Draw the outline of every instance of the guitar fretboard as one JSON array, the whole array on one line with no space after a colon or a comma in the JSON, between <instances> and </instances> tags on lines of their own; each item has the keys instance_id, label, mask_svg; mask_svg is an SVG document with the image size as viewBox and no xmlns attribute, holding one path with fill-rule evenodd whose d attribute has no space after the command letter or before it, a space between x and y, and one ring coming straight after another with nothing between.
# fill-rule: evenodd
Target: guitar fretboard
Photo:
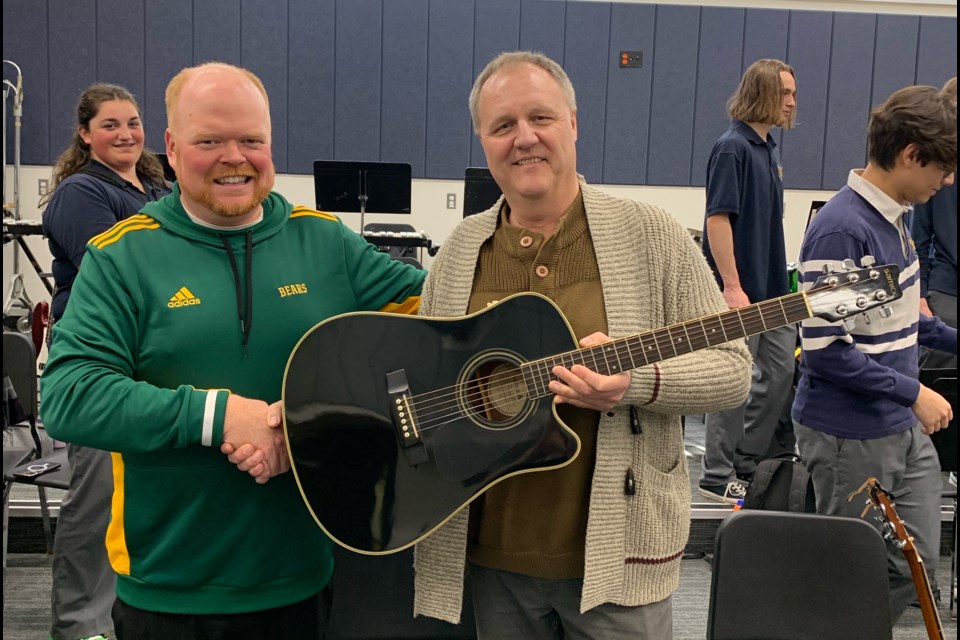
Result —
<instances>
[{"instance_id":1,"label":"guitar fretboard","mask_svg":"<svg viewBox=\"0 0 960 640\"><path fill-rule=\"evenodd\" d=\"M553 378L552 369L556 366L570 367L576 364L581 364L601 374L610 375L630 370L736 339L760 333L808 318L812 316L804 291L731 310L608 342L598 346L575 350L523 364L521 370L530 396L536 398L550 396L549 383Z\"/></svg>"}]
</instances>

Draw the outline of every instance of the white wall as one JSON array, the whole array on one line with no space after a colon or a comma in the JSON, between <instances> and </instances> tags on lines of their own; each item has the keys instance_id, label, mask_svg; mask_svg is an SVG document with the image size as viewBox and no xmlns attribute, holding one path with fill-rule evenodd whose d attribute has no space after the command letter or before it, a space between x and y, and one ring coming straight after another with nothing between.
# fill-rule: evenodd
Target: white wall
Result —
<instances>
[{"instance_id":1,"label":"white wall","mask_svg":"<svg viewBox=\"0 0 960 640\"><path fill-rule=\"evenodd\" d=\"M404 222L424 232L440 245L462 217L463 181L413 180L411 215L366 214L365 222ZM615 195L655 204L667 210L686 228L702 229L705 196L703 188L618 185L602 185L603 189ZM786 209L785 221L787 255L789 260L794 260L798 254L811 200L827 200L833 192L788 190L785 195ZM40 220L38 179L50 179L51 167L25 166L20 169L20 204L22 218L32 220ZM312 175L277 175L276 190L295 203L314 207L315 199ZM20 265L29 298L34 303L50 299L39 278L26 258L21 256ZM46 241L39 236L30 236L25 239L44 270L48 270L51 260ZM3 246L4 301L7 297L12 271L14 242ZM341 215L345 223L356 231L360 229L360 214L347 213ZM448 193L456 194L457 210L446 209ZM7 194L12 202L12 169L7 168ZM424 250L423 257L425 265L429 267L431 259Z\"/></svg>"}]
</instances>

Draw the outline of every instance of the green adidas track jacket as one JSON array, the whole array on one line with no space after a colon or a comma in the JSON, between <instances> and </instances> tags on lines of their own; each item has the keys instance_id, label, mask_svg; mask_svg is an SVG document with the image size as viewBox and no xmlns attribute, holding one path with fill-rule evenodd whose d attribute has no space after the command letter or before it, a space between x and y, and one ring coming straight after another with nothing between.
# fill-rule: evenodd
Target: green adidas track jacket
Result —
<instances>
[{"instance_id":1,"label":"green adidas track jacket","mask_svg":"<svg viewBox=\"0 0 960 640\"><path fill-rule=\"evenodd\" d=\"M275 193L264 202L264 219L251 228L235 231L214 230L194 224L183 211L177 190L90 241L66 314L56 325L49 360L41 382L43 419L51 437L113 452L115 489L106 542L111 562L118 575L117 595L126 603L147 610L177 613L239 613L279 607L306 599L325 587L332 573L331 545L303 504L291 472L259 485L220 453L227 393L274 402L281 397L282 380L289 353L304 333L326 317L358 310L415 311L425 273L380 253L332 215L294 206Z\"/></svg>"}]
</instances>

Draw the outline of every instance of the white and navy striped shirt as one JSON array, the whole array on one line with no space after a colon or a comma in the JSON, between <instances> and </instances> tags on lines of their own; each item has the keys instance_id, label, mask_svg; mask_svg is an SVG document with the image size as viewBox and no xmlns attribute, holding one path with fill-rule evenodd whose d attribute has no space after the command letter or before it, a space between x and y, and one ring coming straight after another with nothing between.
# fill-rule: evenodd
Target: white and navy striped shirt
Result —
<instances>
[{"instance_id":1,"label":"white and navy striped shirt","mask_svg":"<svg viewBox=\"0 0 960 640\"><path fill-rule=\"evenodd\" d=\"M852 259L859 264L864 255L874 256L877 265L896 264L901 268L899 283L904 296L888 305L893 314L884 319L876 310L868 313L870 322L862 315L854 316L849 330L843 323L814 318L801 322L802 348L801 375L792 412L793 419L803 425L841 437L864 439L879 438L911 428L918 422L911 408L918 396L918 344L956 353L956 330L948 327L941 320L919 315L919 284L917 255L903 221L903 213L908 210L852 170L847 183L819 212L806 233L800 254L803 289L810 288L828 263L840 268L843 259Z\"/></svg>"}]
</instances>

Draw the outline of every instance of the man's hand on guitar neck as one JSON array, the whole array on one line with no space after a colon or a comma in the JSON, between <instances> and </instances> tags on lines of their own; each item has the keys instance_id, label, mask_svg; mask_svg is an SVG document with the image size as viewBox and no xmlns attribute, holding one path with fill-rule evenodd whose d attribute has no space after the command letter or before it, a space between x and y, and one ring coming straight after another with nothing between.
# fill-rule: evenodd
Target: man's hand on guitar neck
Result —
<instances>
[{"instance_id":1,"label":"man's hand on guitar neck","mask_svg":"<svg viewBox=\"0 0 960 640\"><path fill-rule=\"evenodd\" d=\"M575 365L569 369L559 366L553 368L551 373L559 379L549 382L549 390L555 394L555 403L560 404L566 403L598 411L608 411L618 404L625 394L631 379L630 370L610 376L597 373L582 365ZM602 333L598 332L579 340L582 347L591 347L610 341L609 337Z\"/></svg>"},{"instance_id":2,"label":"man's hand on guitar neck","mask_svg":"<svg viewBox=\"0 0 960 640\"><path fill-rule=\"evenodd\" d=\"M269 479L291 469L282 430L278 429L281 423L281 401L268 405L262 401L231 394L228 398L224 426L223 442L220 449L239 470L248 473L260 484L266 483Z\"/></svg>"}]
</instances>

